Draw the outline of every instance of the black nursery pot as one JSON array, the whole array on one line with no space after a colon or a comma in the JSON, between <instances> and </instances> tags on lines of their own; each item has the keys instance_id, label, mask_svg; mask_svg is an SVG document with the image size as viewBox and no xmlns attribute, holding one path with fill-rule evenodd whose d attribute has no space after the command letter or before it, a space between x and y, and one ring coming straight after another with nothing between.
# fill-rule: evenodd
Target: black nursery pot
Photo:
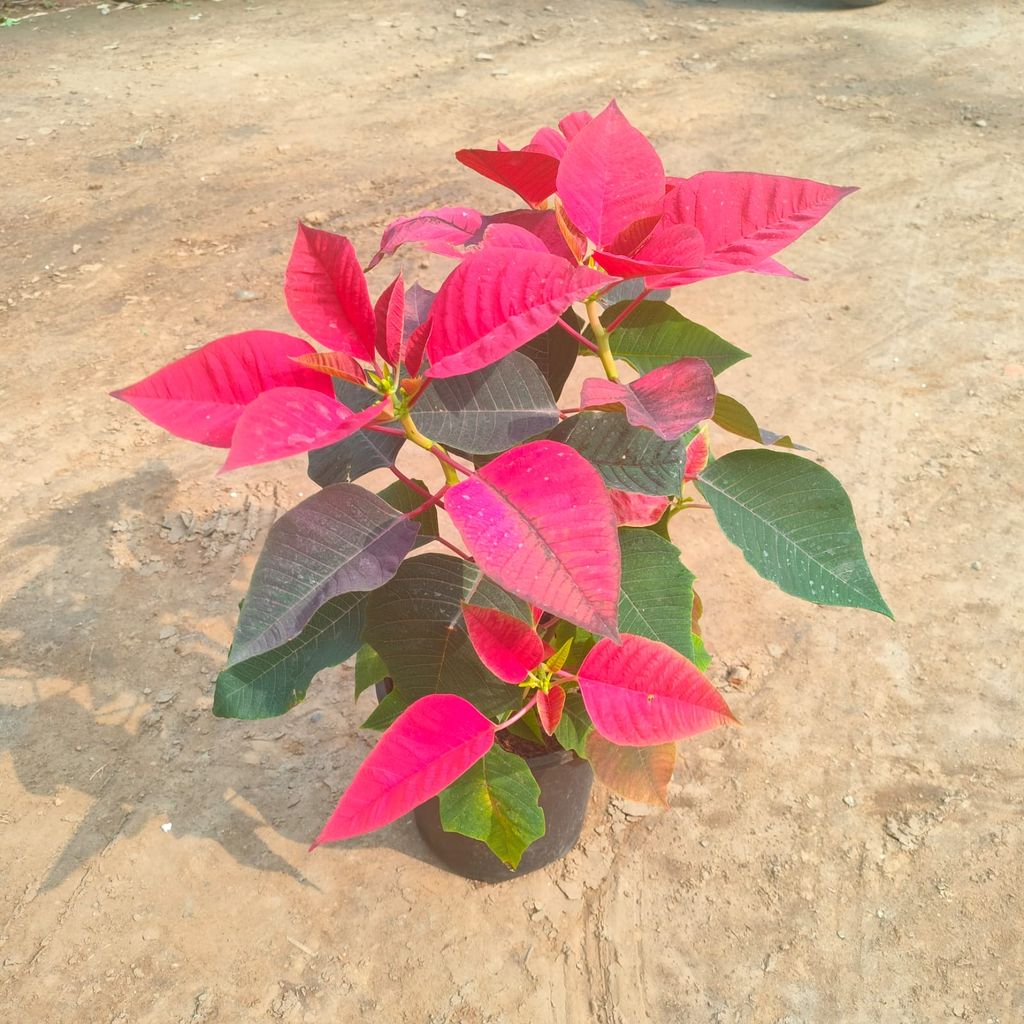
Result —
<instances>
[{"instance_id":1,"label":"black nursery pot","mask_svg":"<svg viewBox=\"0 0 1024 1024\"><path fill-rule=\"evenodd\" d=\"M414 820L421 835L434 854L453 872L470 879L494 883L525 875L564 857L576 844L581 833L593 781L593 772L589 763L570 751L558 750L525 759L540 788L539 804L544 812L546 832L525 851L518 867L513 871L497 858L483 842L459 834L444 831L441 824L438 796L414 809ZM379 700L391 689L390 680L375 685Z\"/></svg>"}]
</instances>

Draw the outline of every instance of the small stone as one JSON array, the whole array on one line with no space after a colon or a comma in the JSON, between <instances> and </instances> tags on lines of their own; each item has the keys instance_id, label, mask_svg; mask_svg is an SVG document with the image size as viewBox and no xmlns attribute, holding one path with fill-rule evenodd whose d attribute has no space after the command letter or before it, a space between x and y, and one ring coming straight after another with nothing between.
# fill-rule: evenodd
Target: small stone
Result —
<instances>
[{"instance_id":1,"label":"small stone","mask_svg":"<svg viewBox=\"0 0 1024 1024\"><path fill-rule=\"evenodd\" d=\"M494 56L489 53L482 53L475 54L475 60L481 62L489 62L494 60Z\"/></svg>"},{"instance_id":2,"label":"small stone","mask_svg":"<svg viewBox=\"0 0 1024 1024\"><path fill-rule=\"evenodd\" d=\"M735 665L729 667L726 678L728 683L737 687L743 686L750 679L750 669L744 665Z\"/></svg>"},{"instance_id":3,"label":"small stone","mask_svg":"<svg viewBox=\"0 0 1024 1024\"><path fill-rule=\"evenodd\" d=\"M971 570L976 571L980 571L982 568L982 563L979 561L971 561L970 566Z\"/></svg>"},{"instance_id":4,"label":"small stone","mask_svg":"<svg viewBox=\"0 0 1024 1024\"><path fill-rule=\"evenodd\" d=\"M163 832L168 833L172 831L173 825L171 822L166 822L160 826Z\"/></svg>"},{"instance_id":5,"label":"small stone","mask_svg":"<svg viewBox=\"0 0 1024 1024\"><path fill-rule=\"evenodd\" d=\"M842 800L845 805L849 807L854 807L856 804L856 800L854 796L848 794L843 797Z\"/></svg>"},{"instance_id":6,"label":"small stone","mask_svg":"<svg viewBox=\"0 0 1024 1024\"><path fill-rule=\"evenodd\" d=\"M174 699L176 695L173 691L164 690L166 691L161 691L156 695L155 702L159 704L164 704L171 703Z\"/></svg>"},{"instance_id":7,"label":"small stone","mask_svg":"<svg viewBox=\"0 0 1024 1024\"><path fill-rule=\"evenodd\" d=\"M461 19L466 17L468 13L467 9L463 7L459 7L454 10L454 17Z\"/></svg>"},{"instance_id":8,"label":"small stone","mask_svg":"<svg viewBox=\"0 0 1024 1024\"><path fill-rule=\"evenodd\" d=\"M172 625L162 627L159 634L159 639L164 640L169 639L177 635L178 631L176 627Z\"/></svg>"},{"instance_id":9,"label":"small stone","mask_svg":"<svg viewBox=\"0 0 1024 1024\"><path fill-rule=\"evenodd\" d=\"M778 658L782 657L784 653L784 649L781 645L774 643L769 643L767 646L767 651L772 658Z\"/></svg>"},{"instance_id":10,"label":"small stone","mask_svg":"<svg viewBox=\"0 0 1024 1024\"><path fill-rule=\"evenodd\" d=\"M77 255L81 251L82 247L80 244L76 243L71 246L71 251L72 255Z\"/></svg>"},{"instance_id":11,"label":"small stone","mask_svg":"<svg viewBox=\"0 0 1024 1024\"><path fill-rule=\"evenodd\" d=\"M566 879L556 882L557 886L570 901L577 901L583 898L583 885L578 879Z\"/></svg>"},{"instance_id":12,"label":"small stone","mask_svg":"<svg viewBox=\"0 0 1024 1024\"><path fill-rule=\"evenodd\" d=\"M320 722L323 718L323 713L320 711L314 711L310 716L310 721L312 724L316 724Z\"/></svg>"},{"instance_id":13,"label":"small stone","mask_svg":"<svg viewBox=\"0 0 1024 1024\"><path fill-rule=\"evenodd\" d=\"M326 212L317 210L306 213L302 218L304 222L314 227L324 225L330 218L330 214Z\"/></svg>"},{"instance_id":14,"label":"small stone","mask_svg":"<svg viewBox=\"0 0 1024 1024\"><path fill-rule=\"evenodd\" d=\"M973 122L976 127L983 128L987 128L988 124L987 120L979 118Z\"/></svg>"},{"instance_id":15,"label":"small stone","mask_svg":"<svg viewBox=\"0 0 1024 1024\"><path fill-rule=\"evenodd\" d=\"M234 292L234 297L237 301L244 302L249 302L256 301L261 298L260 294L254 291L243 289L239 289Z\"/></svg>"}]
</instances>

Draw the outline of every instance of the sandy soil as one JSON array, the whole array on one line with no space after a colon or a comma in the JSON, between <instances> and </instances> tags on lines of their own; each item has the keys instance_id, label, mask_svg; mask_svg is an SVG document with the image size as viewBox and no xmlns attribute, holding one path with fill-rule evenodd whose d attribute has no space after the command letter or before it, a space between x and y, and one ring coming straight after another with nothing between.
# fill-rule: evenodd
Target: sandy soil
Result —
<instances>
[{"instance_id":1,"label":"sandy soil","mask_svg":"<svg viewBox=\"0 0 1024 1024\"><path fill-rule=\"evenodd\" d=\"M1022 664L1022 112L1024 5L1018 0L901 0L855 12L798 0L553 0L552 4L433 3L223 2L53 11L0 30L0 130L4 191L0 228L0 882L0 1017L35 1024L198 1024L210 1021L687 1024L914 1024L1024 1022ZM737 277L678 292L682 308L757 356L730 372L732 387L768 425L810 443L852 492L870 559L898 620L802 605L761 582L705 521L677 538L701 580L714 673L746 726L687 743L668 813L637 817L596 790L581 846L561 865L495 888L466 883L436 867L407 819L361 842L305 852L367 746L345 668L326 673L289 717L247 725L211 718L211 681L226 653L236 604L267 526L308 488L301 461L217 478L218 453L173 440L105 396L199 343L244 327L290 327L279 286L295 219L304 216L350 235L367 255L389 217L447 201L498 209L505 196L449 158L457 146L523 140L538 125L613 96L654 139L674 174L711 167L768 170L864 186L787 259L810 283ZM743 687L726 686L729 667L750 668ZM414 255L404 267L430 278Z\"/></svg>"}]
</instances>

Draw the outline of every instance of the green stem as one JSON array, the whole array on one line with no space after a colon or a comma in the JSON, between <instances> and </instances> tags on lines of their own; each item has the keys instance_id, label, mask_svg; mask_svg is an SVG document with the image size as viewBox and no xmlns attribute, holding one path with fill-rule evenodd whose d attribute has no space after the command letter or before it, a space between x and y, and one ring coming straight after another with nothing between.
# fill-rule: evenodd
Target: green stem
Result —
<instances>
[{"instance_id":1,"label":"green stem","mask_svg":"<svg viewBox=\"0 0 1024 1024\"><path fill-rule=\"evenodd\" d=\"M447 486L459 483L459 479L455 466L447 456L447 454L441 446L424 435L419 431L412 419L411 414L407 413L398 419L405 431L407 438L415 444L435 455L441 465Z\"/></svg>"},{"instance_id":2,"label":"green stem","mask_svg":"<svg viewBox=\"0 0 1024 1024\"><path fill-rule=\"evenodd\" d=\"M598 354L607 377L610 381L618 381L618 376L614 359L610 347L610 336L600 321L600 307L596 298L587 299L586 306L589 322L598 347Z\"/></svg>"}]
</instances>

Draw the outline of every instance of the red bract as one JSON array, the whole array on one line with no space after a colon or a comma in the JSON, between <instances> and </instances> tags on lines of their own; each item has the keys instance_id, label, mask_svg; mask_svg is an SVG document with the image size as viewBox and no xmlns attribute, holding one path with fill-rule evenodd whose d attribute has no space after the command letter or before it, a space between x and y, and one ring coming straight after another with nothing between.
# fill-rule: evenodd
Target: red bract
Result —
<instances>
[{"instance_id":1,"label":"red bract","mask_svg":"<svg viewBox=\"0 0 1024 1024\"><path fill-rule=\"evenodd\" d=\"M312 228L300 223L285 278L285 298L294 320L317 341L330 348L340 350L358 359L372 361L374 349L374 316L365 280L351 243L342 236Z\"/></svg>"},{"instance_id":2,"label":"red bract","mask_svg":"<svg viewBox=\"0 0 1024 1024\"><path fill-rule=\"evenodd\" d=\"M326 394L331 394L330 382L321 375L296 363L294 357L314 353L311 345L301 339L272 331L251 331L223 337L176 361L131 386L112 392L113 396L130 404L141 414L178 437L217 447L229 447L236 424L244 409L262 392L278 387L299 387Z\"/></svg>"},{"instance_id":3,"label":"red bract","mask_svg":"<svg viewBox=\"0 0 1024 1024\"><path fill-rule=\"evenodd\" d=\"M648 140L627 121L613 100L604 111L574 135L558 168L557 187L560 199L573 223L599 246L614 252L629 252L637 246L660 219L664 203L664 170L660 159Z\"/></svg>"},{"instance_id":4,"label":"red bract","mask_svg":"<svg viewBox=\"0 0 1024 1024\"><path fill-rule=\"evenodd\" d=\"M540 149L526 149L515 151L506 149L494 151L478 149L460 149L455 155L460 162L500 185L510 189L532 206L537 206L555 191L559 162L556 157Z\"/></svg>"},{"instance_id":5,"label":"red bract","mask_svg":"<svg viewBox=\"0 0 1024 1024\"><path fill-rule=\"evenodd\" d=\"M467 256L442 285L431 311L432 328L426 345L431 364L428 376L437 378L461 375L489 365L551 327L568 306L609 283L609 278L593 270L576 266L549 253L527 249L490 246Z\"/></svg>"},{"instance_id":6,"label":"red bract","mask_svg":"<svg viewBox=\"0 0 1024 1024\"><path fill-rule=\"evenodd\" d=\"M462 610L468 633L474 648L486 667L503 681L514 684L522 683L531 671L536 668L548 653L546 646L532 627L521 620L495 609L481 608L464 604Z\"/></svg>"},{"instance_id":7,"label":"red bract","mask_svg":"<svg viewBox=\"0 0 1024 1024\"><path fill-rule=\"evenodd\" d=\"M615 490L611 490L610 495L618 526L635 527L644 527L652 525L659 521L670 504L669 497L658 497Z\"/></svg>"},{"instance_id":8,"label":"red bract","mask_svg":"<svg viewBox=\"0 0 1024 1024\"><path fill-rule=\"evenodd\" d=\"M446 496L446 509L480 567L513 594L600 635L617 636L617 606L619 590L620 562L614 515L608 493L594 468L571 448L547 440L522 445L488 463L480 472L452 488Z\"/></svg>"},{"instance_id":9,"label":"red bract","mask_svg":"<svg viewBox=\"0 0 1024 1024\"><path fill-rule=\"evenodd\" d=\"M613 405L621 405L629 422L635 426L647 427L666 440L678 438L699 422L710 417L714 410L716 391L713 374L708 363L698 358L686 358L654 370L628 385L613 381L596 378L585 380L580 401L583 408Z\"/></svg>"},{"instance_id":10,"label":"red bract","mask_svg":"<svg viewBox=\"0 0 1024 1024\"><path fill-rule=\"evenodd\" d=\"M386 362L396 366L403 361L403 343L406 339L405 330L405 296L404 281L400 273L380 296L374 308L376 329L375 338L375 347Z\"/></svg>"},{"instance_id":11,"label":"red bract","mask_svg":"<svg viewBox=\"0 0 1024 1024\"><path fill-rule=\"evenodd\" d=\"M597 731L612 742L627 746L647 746L684 738L735 720L723 698L691 662L666 645L638 636L626 634L619 646L606 639L600 641L586 657L579 670L579 683L584 702Z\"/></svg>"},{"instance_id":12,"label":"red bract","mask_svg":"<svg viewBox=\"0 0 1024 1024\"><path fill-rule=\"evenodd\" d=\"M550 736L554 734L560 722L566 699L565 691L558 685L554 685L547 692L539 691L537 698L537 709L539 721L545 733Z\"/></svg>"},{"instance_id":13,"label":"red bract","mask_svg":"<svg viewBox=\"0 0 1024 1024\"><path fill-rule=\"evenodd\" d=\"M382 402L356 413L337 401L309 390L297 388L277 388L261 395L244 410L235 429L229 454L220 472L278 459L335 443L349 436L389 411L389 402Z\"/></svg>"},{"instance_id":14,"label":"red bract","mask_svg":"<svg viewBox=\"0 0 1024 1024\"><path fill-rule=\"evenodd\" d=\"M385 733L359 769L312 847L349 838L377 829L390 823L441 791L485 755L493 743L495 726L466 700L455 695L435 695L422 698L405 711Z\"/></svg>"}]
</instances>

